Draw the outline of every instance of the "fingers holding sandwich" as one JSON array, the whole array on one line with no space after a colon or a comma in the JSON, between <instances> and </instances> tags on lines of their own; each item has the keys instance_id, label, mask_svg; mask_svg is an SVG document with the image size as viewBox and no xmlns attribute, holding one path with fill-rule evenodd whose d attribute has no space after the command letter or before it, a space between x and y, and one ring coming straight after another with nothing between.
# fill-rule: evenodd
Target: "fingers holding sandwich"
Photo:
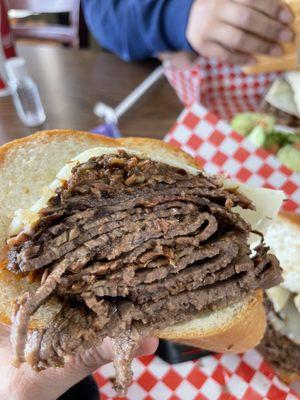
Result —
<instances>
[{"instance_id":1,"label":"fingers holding sandwich","mask_svg":"<svg viewBox=\"0 0 300 400\"><path fill-rule=\"evenodd\" d=\"M114 357L114 351L112 341L113 340L109 338L105 338L100 346L95 347L88 350L82 353L72 360L71 365L75 366L76 369L82 379L87 375L91 373L101 366L106 364L112 361ZM149 337L150 338L145 338L141 341L135 354L136 357L152 354L156 351L158 344L158 339Z\"/></svg>"},{"instance_id":2,"label":"fingers holding sandwich","mask_svg":"<svg viewBox=\"0 0 300 400\"><path fill-rule=\"evenodd\" d=\"M75 357L70 358L63 368L50 368L44 371L38 372L33 371L27 364L23 364L20 368L16 368L11 365L11 352L9 336L9 327L1 324L0 327L0 356L2 367L0 373L0 398L14 400L49 400L56 399L70 388L92 373L98 368L112 361L113 357L113 347L111 339L106 338L101 345L90 349L82 353ZM152 338L145 338L140 343L135 356L140 356L154 353L158 344L158 339Z\"/></svg>"},{"instance_id":3,"label":"fingers holding sandwich","mask_svg":"<svg viewBox=\"0 0 300 400\"><path fill-rule=\"evenodd\" d=\"M105 338L102 344L96 347L89 349L75 357L70 359L63 369L65 376L62 381L63 387L60 388L61 394L93 372L100 367L114 360L114 351L112 339L108 338ZM150 338L144 338L140 343L135 354L136 357L152 354L156 351L158 344L158 339L148 337Z\"/></svg>"}]
</instances>

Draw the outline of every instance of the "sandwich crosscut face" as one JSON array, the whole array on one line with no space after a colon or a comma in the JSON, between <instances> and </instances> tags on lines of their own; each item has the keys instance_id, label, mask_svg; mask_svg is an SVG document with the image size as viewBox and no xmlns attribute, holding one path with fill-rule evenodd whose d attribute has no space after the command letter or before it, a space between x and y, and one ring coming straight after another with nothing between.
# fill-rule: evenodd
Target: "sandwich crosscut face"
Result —
<instances>
[{"instance_id":1,"label":"sandwich crosscut face","mask_svg":"<svg viewBox=\"0 0 300 400\"><path fill-rule=\"evenodd\" d=\"M119 151L93 158L73 168L70 178L60 186L39 214L39 218L29 232L21 232L9 240L8 269L15 274L28 274L38 285L38 290L31 294L24 294L15 301L12 337L16 362L27 361L36 369L62 365L66 356L91 346L107 336L112 337L120 350L126 342L127 353L124 359L129 360L139 339L176 323L192 320L203 310L212 310L236 303L259 288L268 288L280 282L280 270L277 259L267 252L268 248L261 244L256 248L256 253L253 257L247 242L251 228L232 208L238 206L245 209L253 209L252 202L236 191L224 189L221 178L207 176L200 171L195 176L182 169L149 159L142 159L128 151ZM62 306L48 327L29 333L30 316L42 305L55 298ZM119 375L120 390L128 383L130 374L125 378Z\"/></svg>"}]
</instances>

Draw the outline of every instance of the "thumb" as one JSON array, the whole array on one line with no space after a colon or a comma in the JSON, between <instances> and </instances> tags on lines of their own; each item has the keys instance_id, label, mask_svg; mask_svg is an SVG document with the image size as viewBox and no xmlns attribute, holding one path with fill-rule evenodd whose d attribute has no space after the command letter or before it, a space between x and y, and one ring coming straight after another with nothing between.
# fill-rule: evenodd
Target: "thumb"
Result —
<instances>
[{"instance_id":1,"label":"thumb","mask_svg":"<svg viewBox=\"0 0 300 400\"><path fill-rule=\"evenodd\" d=\"M60 382L59 387L60 392L58 396L62 394L74 385L96 370L98 368L112 361L113 357L113 351L112 340L109 338L105 338L100 346L98 346L85 351L77 356L70 359L63 368L63 371L58 378ZM136 356L139 356L154 353L158 345L158 339L152 338L144 338L141 342L137 351ZM57 370L57 371L59 375L59 370Z\"/></svg>"}]
</instances>

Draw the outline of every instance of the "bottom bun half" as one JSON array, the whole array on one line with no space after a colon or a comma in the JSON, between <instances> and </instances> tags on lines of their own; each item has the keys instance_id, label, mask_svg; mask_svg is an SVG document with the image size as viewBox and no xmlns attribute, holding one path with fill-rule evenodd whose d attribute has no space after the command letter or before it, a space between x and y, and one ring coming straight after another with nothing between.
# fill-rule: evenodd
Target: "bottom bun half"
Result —
<instances>
[{"instance_id":1,"label":"bottom bun half","mask_svg":"<svg viewBox=\"0 0 300 400\"><path fill-rule=\"evenodd\" d=\"M191 321L184 323L175 325L158 332L158 337L205 349L218 352L235 353L239 353L244 352L256 346L261 340L264 334L266 326L266 320L264 308L262 302L263 295L261 291L257 291L255 294L247 296L246 298L233 305L228 306L224 308L217 309L212 312L207 311L202 313L196 318Z\"/></svg>"}]
</instances>

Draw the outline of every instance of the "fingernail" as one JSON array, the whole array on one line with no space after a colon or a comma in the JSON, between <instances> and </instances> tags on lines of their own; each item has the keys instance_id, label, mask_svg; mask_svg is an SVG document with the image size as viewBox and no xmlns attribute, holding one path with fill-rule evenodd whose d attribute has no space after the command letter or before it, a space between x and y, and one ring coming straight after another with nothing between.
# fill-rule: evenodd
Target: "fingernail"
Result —
<instances>
[{"instance_id":1,"label":"fingernail","mask_svg":"<svg viewBox=\"0 0 300 400\"><path fill-rule=\"evenodd\" d=\"M292 30L288 29L285 29L281 31L279 35L279 39L280 41L289 42L293 40L294 36L294 34Z\"/></svg>"},{"instance_id":2,"label":"fingernail","mask_svg":"<svg viewBox=\"0 0 300 400\"><path fill-rule=\"evenodd\" d=\"M281 10L279 14L279 20L283 23L288 24L292 22L294 17L292 12L288 9L285 8Z\"/></svg>"},{"instance_id":3,"label":"fingernail","mask_svg":"<svg viewBox=\"0 0 300 400\"><path fill-rule=\"evenodd\" d=\"M283 51L282 51L281 47L276 45L277 46L272 47L269 54L273 56L277 56L281 55Z\"/></svg>"}]
</instances>

